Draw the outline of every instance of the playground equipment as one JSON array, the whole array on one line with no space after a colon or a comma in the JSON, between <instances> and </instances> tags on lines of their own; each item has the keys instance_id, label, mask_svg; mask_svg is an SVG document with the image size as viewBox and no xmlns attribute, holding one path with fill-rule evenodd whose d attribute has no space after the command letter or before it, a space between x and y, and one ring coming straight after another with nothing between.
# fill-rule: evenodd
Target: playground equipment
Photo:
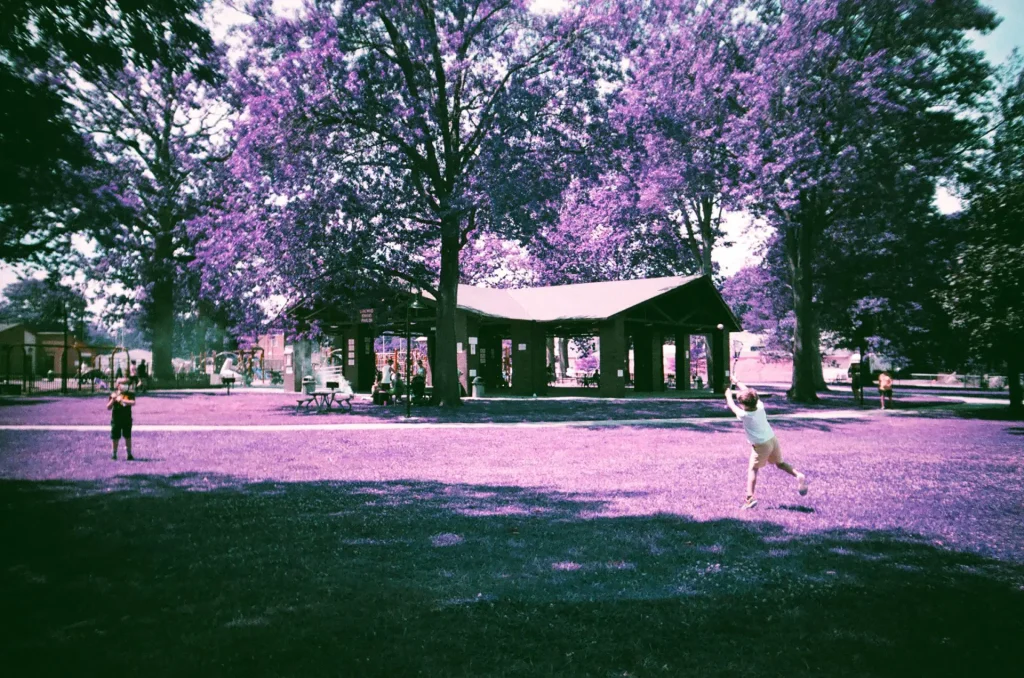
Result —
<instances>
[{"instance_id":1,"label":"playground equipment","mask_svg":"<svg viewBox=\"0 0 1024 678\"><path fill-rule=\"evenodd\" d=\"M117 375L117 371L121 370L121 376L125 377L129 377L130 355L129 350L123 346L116 346L107 357L109 361L109 369L105 370L109 377L111 387L116 381ZM123 353L123 363L118 359L118 355ZM103 363L102 356L97 356L98 362ZM97 367L103 368L102 364Z\"/></svg>"}]
</instances>

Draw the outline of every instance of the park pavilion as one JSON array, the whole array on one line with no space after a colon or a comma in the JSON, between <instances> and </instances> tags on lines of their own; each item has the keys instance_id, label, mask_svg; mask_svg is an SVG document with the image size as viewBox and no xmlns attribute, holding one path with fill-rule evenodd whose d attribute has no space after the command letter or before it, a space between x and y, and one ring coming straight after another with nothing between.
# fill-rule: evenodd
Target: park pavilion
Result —
<instances>
[{"instance_id":1,"label":"park pavilion","mask_svg":"<svg viewBox=\"0 0 1024 678\"><path fill-rule=\"evenodd\" d=\"M502 383L503 359L511 362L510 391L516 395L546 395L549 382L547 339L551 337L598 338L600 379L597 394L603 397L624 397L628 380L636 392L659 392L665 389L663 352L666 339L688 348L690 335L709 335L712 360L711 386L722 392L728 381L729 357L729 333L743 329L708 276L654 278L513 289L495 289L459 284L456 323L457 361L463 386L470 392L472 381L479 376L487 388ZM428 357L434 355L436 314L434 297L424 292L417 296L397 293L377 301L373 308L347 309L320 307L304 317L315 319L329 335L346 377L357 391L368 391L377 368L374 340L384 334L426 336ZM293 373L286 376L286 388L298 390L310 350L296 341ZM689 350L683 350L676 356L677 389L689 389ZM633 374L629 370L628 351L633 346Z\"/></svg>"}]
</instances>

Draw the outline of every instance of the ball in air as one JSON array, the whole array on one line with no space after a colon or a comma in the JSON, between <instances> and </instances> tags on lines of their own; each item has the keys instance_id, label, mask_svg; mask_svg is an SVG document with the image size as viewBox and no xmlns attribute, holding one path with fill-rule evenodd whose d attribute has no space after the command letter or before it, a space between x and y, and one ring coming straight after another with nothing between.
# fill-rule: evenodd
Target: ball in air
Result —
<instances>
[{"instance_id":1,"label":"ball in air","mask_svg":"<svg viewBox=\"0 0 1024 678\"><path fill-rule=\"evenodd\" d=\"M718 330L722 330L724 329L724 325L721 323L720 323L716 326Z\"/></svg>"}]
</instances>

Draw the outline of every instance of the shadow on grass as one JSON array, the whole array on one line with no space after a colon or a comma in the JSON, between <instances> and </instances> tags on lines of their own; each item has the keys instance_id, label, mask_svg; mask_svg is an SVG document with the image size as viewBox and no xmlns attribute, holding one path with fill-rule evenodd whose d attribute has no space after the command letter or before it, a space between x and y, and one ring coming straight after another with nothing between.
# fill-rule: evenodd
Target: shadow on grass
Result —
<instances>
[{"instance_id":1,"label":"shadow on grass","mask_svg":"<svg viewBox=\"0 0 1024 678\"><path fill-rule=\"evenodd\" d=\"M594 421L603 422L644 420L654 422L661 420L685 418L711 418L730 420L734 418L722 399L631 399L627 400L577 399L558 400L540 398L503 400L464 400L460 408L446 409L430 406L414 406L411 412L416 421L447 423L508 423ZM832 396L810 405L792 403L777 395L765 403L770 416L814 412L823 414L839 410L870 411L878 406L858 405L845 396ZM355 404L353 413L361 418L384 422L405 422L405 405L378 406L361 400ZM950 408L953 404L943 401L915 399L895 404L894 409ZM283 404L274 409L276 413L326 419L326 415L297 411L292 404Z\"/></svg>"},{"instance_id":2,"label":"shadow on grass","mask_svg":"<svg viewBox=\"0 0 1024 678\"><path fill-rule=\"evenodd\" d=\"M15 397L0 397L0 407L11 407L37 405L53 402L56 398L48 397L19 396Z\"/></svg>"},{"instance_id":3,"label":"shadow on grass","mask_svg":"<svg viewBox=\"0 0 1024 678\"><path fill-rule=\"evenodd\" d=\"M771 523L730 520L699 522L676 516L588 518L601 505L585 498L513 488L416 482L247 483L234 477L189 475L173 477L135 476L99 483L0 481L0 505L10 519L0 524L4 627L1 643L8 666L33 666L32 675L84 675L352 676L891 675L989 675L1015 661L1024 628L1022 567L940 547L916 536L900 532L842 531L794 535Z\"/></svg>"},{"instance_id":4,"label":"shadow on grass","mask_svg":"<svg viewBox=\"0 0 1024 678\"><path fill-rule=\"evenodd\" d=\"M594 431L624 429L675 429L699 432L733 432L742 437L742 427L731 413L716 421L663 421L653 418L638 422L611 422L592 425L580 425L580 429ZM832 420L820 419L777 419L768 417L773 430L786 431L809 431L832 432L837 425L847 426L866 425L870 426L873 422L866 418L845 418Z\"/></svg>"},{"instance_id":5,"label":"shadow on grass","mask_svg":"<svg viewBox=\"0 0 1024 678\"><path fill-rule=\"evenodd\" d=\"M918 414L922 417L933 418L952 418L992 421L1005 421L1009 422L1024 421L1024 415L1013 412L1008 405L997 406L960 404L955 407L945 411L923 411Z\"/></svg>"}]
</instances>

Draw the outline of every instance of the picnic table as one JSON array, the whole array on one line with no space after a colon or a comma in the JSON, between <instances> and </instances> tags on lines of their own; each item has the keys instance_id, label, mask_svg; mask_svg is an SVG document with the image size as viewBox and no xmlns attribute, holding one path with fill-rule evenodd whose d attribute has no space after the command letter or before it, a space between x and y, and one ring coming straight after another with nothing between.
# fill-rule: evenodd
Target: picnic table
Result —
<instances>
[{"instance_id":1,"label":"picnic table","mask_svg":"<svg viewBox=\"0 0 1024 678\"><path fill-rule=\"evenodd\" d=\"M337 405L339 410L347 409L350 414L352 411L352 400L353 394L333 389L318 389L298 399L296 410L304 407L307 412L314 408L318 413L322 413L332 411L334 405Z\"/></svg>"}]
</instances>

